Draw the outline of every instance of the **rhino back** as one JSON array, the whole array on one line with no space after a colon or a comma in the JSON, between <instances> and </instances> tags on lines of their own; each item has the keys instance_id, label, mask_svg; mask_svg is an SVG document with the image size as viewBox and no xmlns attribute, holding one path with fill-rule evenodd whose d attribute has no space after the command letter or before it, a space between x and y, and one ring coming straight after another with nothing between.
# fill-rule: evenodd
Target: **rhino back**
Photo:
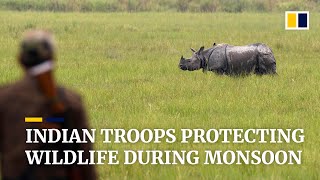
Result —
<instances>
[{"instance_id":1,"label":"rhino back","mask_svg":"<svg viewBox=\"0 0 320 180\"><path fill-rule=\"evenodd\" d=\"M208 64L208 70L213 71L218 71L223 70L221 71L226 71L227 67L227 63L226 59L225 48L227 46L226 44L224 45L214 47L210 53L208 59L209 57Z\"/></svg>"},{"instance_id":2,"label":"rhino back","mask_svg":"<svg viewBox=\"0 0 320 180\"><path fill-rule=\"evenodd\" d=\"M226 53L227 53L228 65L228 73L233 74L241 74L245 73L245 74L249 73L253 71L257 62L257 54L258 56L257 46L253 45L249 45L247 46L228 46Z\"/></svg>"}]
</instances>

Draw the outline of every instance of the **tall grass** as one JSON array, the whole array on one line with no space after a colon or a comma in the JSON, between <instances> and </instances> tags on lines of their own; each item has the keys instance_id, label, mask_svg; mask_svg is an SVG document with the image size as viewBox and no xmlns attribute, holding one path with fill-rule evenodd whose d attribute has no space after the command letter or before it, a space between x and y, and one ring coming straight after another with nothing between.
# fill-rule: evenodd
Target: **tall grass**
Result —
<instances>
[{"instance_id":1,"label":"tall grass","mask_svg":"<svg viewBox=\"0 0 320 180\"><path fill-rule=\"evenodd\" d=\"M98 167L101 179L264 179L319 179L319 154L320 142L319 138L320 101L319 86L320 72L319 50L320 44L318 14L311 12L310 31L284 31L284 13L264 14L247 13L235 14L218 13L214 14L169 13L56 13L14 12L0 11L1 34L0 39L0 84L13 82L21 76L15 57L21 34L28 29L37 28L50 29L56 36L59 49L56 75L59 82L81 93L86 103L90 119L91 126L98 129L103 128L173 128L177 129L186 128L301 128L305 130L305 142L301 144L213 144L140 144L104 144L98 141L94 148L103 150L114 149L121 151L125 149L144 150L161 149L214 150L218 149L243 150L265 149L278 150L303 150L303 165L233 165L229 166L225 165L174 165L163 166L155 165L106 165ZM198 48L203 45L210 47L213 42L240 45L258 42L262 42L270 46L275 54L279 76L251 76L240 78L235 78L208 73L204 74L200 71L186 72L179 70L177 66L179 59L182 54L186 57L191 55L190 47Z\"/></svg>"}]
</instances>

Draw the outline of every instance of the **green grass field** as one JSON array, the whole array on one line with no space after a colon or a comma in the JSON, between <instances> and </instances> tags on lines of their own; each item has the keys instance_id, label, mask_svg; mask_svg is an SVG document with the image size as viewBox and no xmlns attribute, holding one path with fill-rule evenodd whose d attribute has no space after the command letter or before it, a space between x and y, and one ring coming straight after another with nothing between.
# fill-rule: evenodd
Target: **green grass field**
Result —
<instances>
[{"instance_id":1,"label":"green grass field","mask_svg":"<svg viewBox=\"0 0 320 180\"><path fill-rule=\"evenodd\" d=\"M310 31L284 31L284 13L270 14L263 13L257 14L248 13L234 14L148 13L55 13L17 12L1 11L0 16L0 73L0 84L11 83L23 75L16 61L17 48L23 32L32 28L43 28L51 30L56 36L58 47L58 61L56 74L58 81L82 94L87 107L92 128L123 128L127 129L160 128L173 128L178 131L182 128L244 128L304 128L305 142L301 144L257 144L182 144L178 143L170 144L104 144L98 141L94 148L102 150L112 149L121 151L125 149L196 150L267 150L302 150L302 165L161 165L108 165L98 166L100 179L278 179L319 179L320 157L318 153L320 148L319 132L320 122L320 100L319 85L320 73L319 69L320 37L319 13L310 13ZM236 78L209 73L203 74L202 71L186 72L179 70L178 65L181 55L187 57L191 56L190 47L198 48L203 45L208 48L213 42L243 45L258 42L263 42L271 47L277 61L277 69L279 76L252 76Z\"/></svg>"}]
</instances>

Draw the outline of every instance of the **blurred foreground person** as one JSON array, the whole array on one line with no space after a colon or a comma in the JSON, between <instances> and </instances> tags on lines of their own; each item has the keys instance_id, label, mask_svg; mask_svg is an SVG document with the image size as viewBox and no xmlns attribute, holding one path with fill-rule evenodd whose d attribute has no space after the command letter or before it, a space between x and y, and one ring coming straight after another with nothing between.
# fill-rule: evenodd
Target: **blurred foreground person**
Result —
<instances>
[{"instance_id":1,"label":"blurred foreground person","mask_svg":"<svg viewBox=\"0 0 320 180\"><path fill-rule=\"evenodd\" d=\"M13 84L5 86L0 88L0 157L1 175L0 179L5 180L67 180L71 179L82 180L95 180L96 176L95 167L88 165L29 165L25 150L57 150L61 151L66 150L84 150L84 158L88 158L89 154L88 151L92 149L92 144L88 143L80 144L73 143L69 144L56 143L52 144L42 143L26 143L26 129L48 129L52 128L61 129L88 129L88 124L85 112L79 95L71 91L56 85L53 74L53 65L55 57L55 45L53 37L49 32L39 30L35 30L26 33L20 45L20 49L18 57L19 62L25 73L23 79ZM56 117L62 117L65 122L25 122L26 117Z\"/></svg>"}]
</instances>

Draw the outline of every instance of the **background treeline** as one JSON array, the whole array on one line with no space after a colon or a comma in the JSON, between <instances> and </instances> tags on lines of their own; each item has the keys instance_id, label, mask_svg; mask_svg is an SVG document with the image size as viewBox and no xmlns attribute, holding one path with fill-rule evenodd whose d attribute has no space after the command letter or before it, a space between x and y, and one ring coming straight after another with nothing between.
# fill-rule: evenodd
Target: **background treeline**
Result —
<instances>
[{"instance_id":1,"label":"background treeline","mask_svg":"<svg viewBox=\"0 0 320 180\"><path fill-rule=\"evenodd\" d=\"M0 0L0 9L24 11L26 10L45 11L79 11L86 12L90 11L105 12L127 11L129 12L152 11L173 11L186 12L184 11L193 12L241 12L245 11L266 12L272 11L295 10L312 10L319 11L320 0Z\"/></svg>"}]
</instances>

